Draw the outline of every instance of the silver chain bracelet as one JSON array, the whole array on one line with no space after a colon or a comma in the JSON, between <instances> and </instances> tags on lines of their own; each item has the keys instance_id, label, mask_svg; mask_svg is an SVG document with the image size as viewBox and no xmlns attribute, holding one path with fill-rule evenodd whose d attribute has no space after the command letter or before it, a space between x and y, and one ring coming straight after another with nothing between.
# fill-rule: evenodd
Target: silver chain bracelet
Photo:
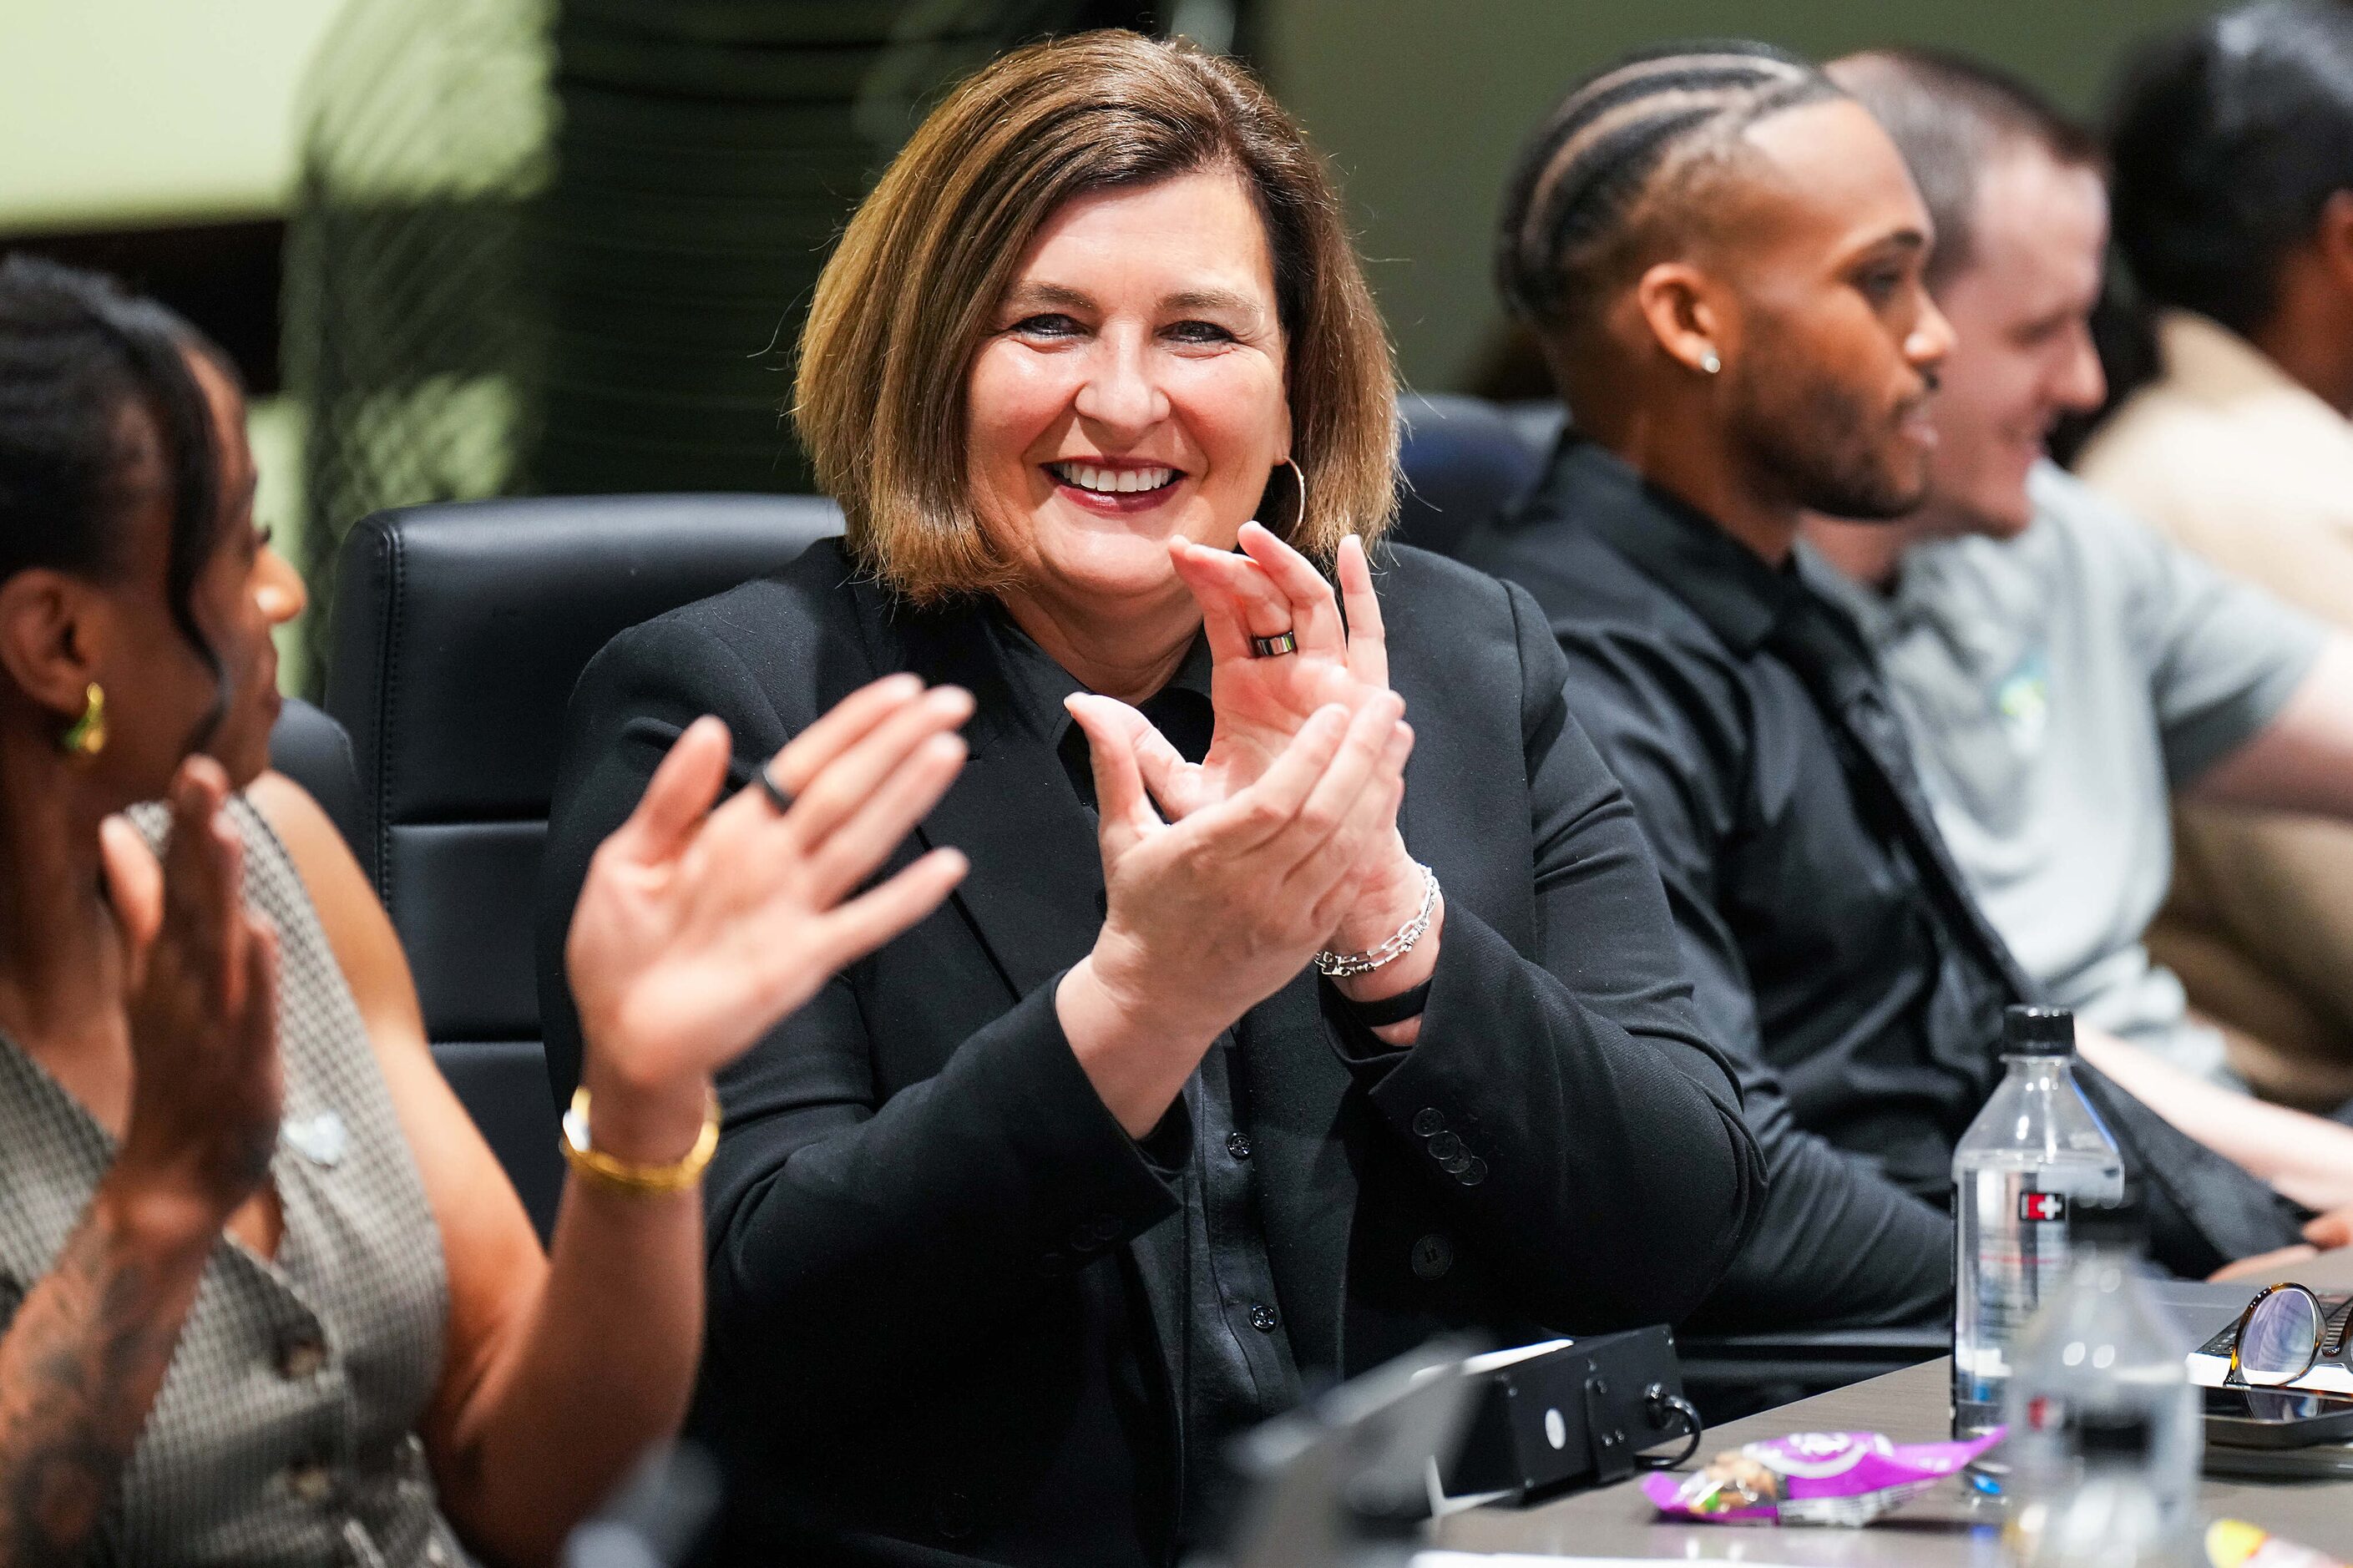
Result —
<instances>
[{"instance_id":1,"label":"silver chain bracelet","mask_svg":"<svg viewBox=\"0 0 2353 1568\"><path fill-rule=\"evenodd\" d=\"M1429 866L1417 863L1426 880L1423 900L1416 915L1397 933L1377 946L1365 952L1343 954L1321 950L1313 958L1319 973L1331 978L1344 978L1369 973L1390 963L1412 949L1426 933L1436 910L1440 894L1439 879Z\"/></svg>"}]
</instances>

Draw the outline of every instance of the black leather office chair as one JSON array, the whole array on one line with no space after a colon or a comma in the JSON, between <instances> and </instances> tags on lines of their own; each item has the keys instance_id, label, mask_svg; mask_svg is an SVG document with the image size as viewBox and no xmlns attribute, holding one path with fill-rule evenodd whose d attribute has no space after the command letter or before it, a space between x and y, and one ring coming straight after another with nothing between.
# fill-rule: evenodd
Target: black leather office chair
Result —
<instances>
[{"instance_id":1,"label":"black leather office chair","mask_svg":"<svg viewBox=\"0 0 2353 1568\"><path fill-rule=\"evenodd\" d=\"M539 1028L533 931L537 876L566 706L580 668L609 639L626 627L788 563L814 540L840 531L839 512L824 498L712 495L539 499L410 507L372 515L354 529L339 555L326 710L348 731L359 777L358 854L405 944L437 1058L546 1235L564 1173Z\"/></svg>"},{"instance_id":2,"label":"black leather office chair","mask_svg":"<svg viewBox=\"0 0 2353 1568\"><path fill-rule=\"evenodd\" d=\"M1542 469L1546 446L1501 405L1465 395L1406 394L1399 398L1401 488L1395 541L1451 556L1471 528L1493 517L1532 487Z\"/></svg>"},{"instance_id":3,"label":"black leather office chair","mask_svg":"<svg viewBox=\"0 0 2353 1568\"><path fill-rule=\"evenodd\" d=\"M350 738L342 726L323 710L300 699L288 699L273 728L270 740L270 766L301 786L320 804L356 857L364 842L363 805L359 777Z\"/></svg>"}]
</instances>

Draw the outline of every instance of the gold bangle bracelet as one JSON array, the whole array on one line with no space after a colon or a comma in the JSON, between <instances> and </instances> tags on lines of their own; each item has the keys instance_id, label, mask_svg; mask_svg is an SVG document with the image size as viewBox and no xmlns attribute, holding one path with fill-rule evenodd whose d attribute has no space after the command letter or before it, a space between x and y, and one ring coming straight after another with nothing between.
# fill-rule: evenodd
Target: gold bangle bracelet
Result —
<instances>
[{"instance_id":1,"label":"gold bangle bracelet","mask_svg":"<svg viewBox=\"0 0 2353 1568\"><path fill-rule=\"evenodd\" d=\"M720 1135L720 1107L714 1091L709 1094L702 1130L693 1146L681 1159L665 1165L642 1165L623 1161L592 1147L589 1128L590 1091L584 1086L577 1088L562 1122L559 1150L574 1171L601 1184L637 1195L660 1195L687 1191L698 1184L714 1152Z\"/></svg>"}]
</instances>

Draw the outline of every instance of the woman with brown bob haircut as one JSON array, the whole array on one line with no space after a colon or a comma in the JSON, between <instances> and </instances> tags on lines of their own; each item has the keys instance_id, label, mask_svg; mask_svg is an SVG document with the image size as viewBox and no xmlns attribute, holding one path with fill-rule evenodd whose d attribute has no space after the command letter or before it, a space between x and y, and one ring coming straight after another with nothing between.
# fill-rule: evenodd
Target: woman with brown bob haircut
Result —
<instances>
[{"instance_id":1,"label":"woman with brown bob haircut","mask_svg":"<svg viewBox=\"0 0 2353 1568\"><path fill-rule=\"evenodd\" d=\"M845 973L722 1079L726 1126L712 1169L710 1340L696 1423L728 1468L727 1560L1166 1563L1196 1542L1234 1432L1451 1325L1501 1336L1673 1321L1703 1298L1743 1237L1761 1179L1730 1075L1693 1020L1659 884L1617 787L1563 706L1564 664L1542 616L1520 591L1410 549L1366 555L1392 507L1392 390L1386 346L1321 160L1242 68L1183 46L1102 32L1019 51L981 70L932 114L856 216L821 279L804 344L796 414L849 528L781 572L625 633L583 675L554 811L542 987L558 1061L569 1046L559 937L591 847L626 811L672 737L707 712L731 726L742 779L845 691L893 672L970 691L969 764L892 864L951 845L971 864L950 904Z\"/></svg>"}]
</instances>

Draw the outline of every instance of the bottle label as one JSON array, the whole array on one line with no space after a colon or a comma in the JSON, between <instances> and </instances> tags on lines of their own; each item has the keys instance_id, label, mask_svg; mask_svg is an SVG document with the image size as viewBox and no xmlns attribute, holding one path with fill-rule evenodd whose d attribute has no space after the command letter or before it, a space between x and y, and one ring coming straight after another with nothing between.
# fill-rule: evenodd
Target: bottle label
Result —
<instances>
[{"instance_id":1,"label":"bottle label","mask_svg":"<svg viewBox=\"0 0 2353 1568\"><path fill-rule=\"evenodd\" d=\"M2039 1305L2063 1280L2069 1256L2068 1193L2043 1190L2036 1172L1985 1170L1965 1174L1956 1191L1959 1272L1954 1352L1956 1412L1969 1410L1969 1426L1995 1419L2010 1369L2010 1352L2016 1337Z\"/></svg>"}]
</instances>

